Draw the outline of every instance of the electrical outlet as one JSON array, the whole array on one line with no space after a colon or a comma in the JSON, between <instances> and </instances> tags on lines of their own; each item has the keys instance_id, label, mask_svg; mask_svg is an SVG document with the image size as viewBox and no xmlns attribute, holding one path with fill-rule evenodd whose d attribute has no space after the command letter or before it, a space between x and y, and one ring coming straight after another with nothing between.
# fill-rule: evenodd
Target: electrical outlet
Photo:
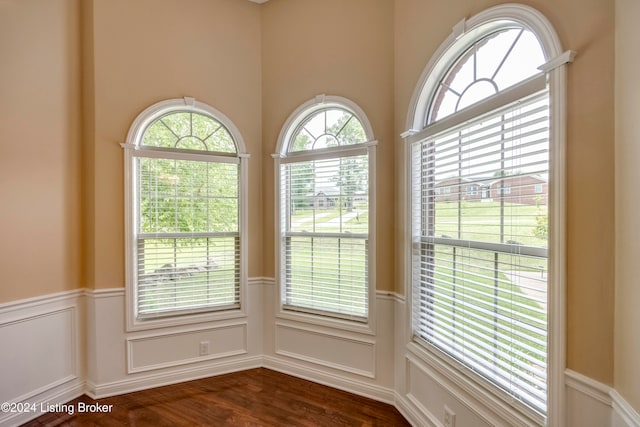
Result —
<instances>
[{"instance_id":1,"label":"electrical outlet","mask_svg":"<svg viewBox=\"0 0 640 427\"><path fill-rule=\"evenodd\" d=\"M449 408L445 405L444 408L444 412L443 423L444 427L455 427L455 413Z\"/></svg>"},{"instance_id":2,"label":"electrical outlet","mask_svg":"<svg viewBox=\"0 0 640 427\"><path fill-rule=\"evenodd\" d=\"M204 356L209 354L209 341L203 341L201 342L200 343L199 350L200 356Z\"/></svg>"}]
</instances>

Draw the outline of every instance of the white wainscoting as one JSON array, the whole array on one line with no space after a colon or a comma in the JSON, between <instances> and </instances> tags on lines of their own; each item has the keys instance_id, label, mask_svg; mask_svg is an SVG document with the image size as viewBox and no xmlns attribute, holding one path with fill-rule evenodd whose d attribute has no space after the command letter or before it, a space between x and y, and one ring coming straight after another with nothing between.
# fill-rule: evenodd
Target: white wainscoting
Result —
<instances>
[{"instance_id":1,"label":"white wainscoting","mask_svg":"<svg viewBox=\"0 0 640 427\"><path fill-rule=\"evenodd\" d=\"M374 325L375 333L364 331L360 332L355 328L333 326L321 321L316 323L307 316L296 321L295 316L277 317L275 308L276 286L265 286L265 305L267 309L265 313L265 345L264 366L282 372L347 391L389 403L394 403L394 337L393 328L396 297L388 292L378 292L376 296Z\"/></svg>"},{"instance_id":2,"label":"white wainscoting","mask_svg":"<svg viewBox=\"0 0 640 427\"><path fill-rule=\"evenodd\" d=\"M142 372L234 356L246 354L248 346L247 337L247 323L242 323L213 327L197 327L185 332L153 334L134 338L127 338L127 374ZM207 350L201 355L200 348L201 343L206 343Z\"/></svg>"},{"instance_id":3,"label":"white wainscoting","mask_svg":"<svg viewBox=\"0 0 640 427\"><path fill-rule=\"evenodd\" d=\"M455 423L456 427L509 426L529 425L525 419L518 416L499 400L488 393L479 394L446 365L431 357L420 346L411 343L406 301L399 299L396 304L396 407L415 426L443 427L445 406L455 414Z\"/></svg>"},{"instance_id":4,"label":"white wainscoting","mask_svg":"<svg viewBox=\"0 0 640 427\"><path fill-rule=\"evenodd\" d=\"M17 426L40 415L41 405L65 403L83 394L84 390L82 355L83 341L83 291L70 291L42 297L28 299L0 305L0 341L2 348L0 352L0 402L27 403L35 408L36 412L0 412L0 426Z\"/></svg>"},{"instance_id":5,"label":"white wainscoting","mask_svg":"<svg viewBox=\"0 0 640 427\"><path fill-rule=\"evenodd\" d=\"M329 332L316 329L308 326L283 324L276 321L276 355L283 356L370 378L375 378L375 349L376 343L375 339L354 337L337 332Z\"/></svg>"},{"instance_id":6,"label":"white wainscoting","mask_svg":"<svg viewBox=\"0 0 640 427\"><path fill-rule=\"evenodd\" d=\"M565 373L566 399L567 427L588 427L611 426L612 410L612 404L610 396L610 387L571 370L567 369Z\"/></svg>"},{"instance_id":7,"label":"white wainscoting","mask_svg":"<svg viewBox=\"0 0 640 427\"><path fill-rule=\"evenodd\" d=\"M249 283L247 294L247 316L229 319L130 332L126 331L125 312L125 289L114 289L87 291L87 312L90 343L87 353L88 363L87 394L96 399L114 395L262 366L262 300L263 288L261 279L251 279ZM201 354L199 345L203 342L208 343L208 352Z\"/></svg>"},{"instance_id":8,"label":"white wainscoting","mask_svg":"<svg viewBox=\"0 0 640 427\"><path fill-rule=\"evenodd\" d=\"M413 425L442 427L445 405L456 413L456 427L501 426L526 425L489 396L477 396L440 367L423 357L410 343L405 300L394 293L377 292L373 334L276 317L274 280L267 278L252 278L248 283L247 317L154 330L126 332L124 289L78 290L8 303L0 304L0 402L25 402L36 405L65 403L84 393L99 398L246 369L265 367L395 405ZM605 385L567 369L565 378L567 427L640 427L640 416L616 391ZM0 426L18 426L41 413L0 413ZM209 354L201 355L198 347L202 341L209 341Z\"/></svg>"},{"instance_id":9,"label":"white wainscoting","mask_svg":"<svg viewBox=\"0 0 640 427\"><path fill-rule=\"evenodd\" d=\"M406 304L400 298L396 305L396 406L413 425L443 427L444 405L456 413L456 427L472 427L488 425L503 426L529 425L526 420L515 418L508 408L491 399L489 395L479 396L449 375L437 364L427 363L427 358L415 354L420 352L412 345L406 345L410 340L407 322ZM567 427L640 427L640 418L626 402L608 386L568 369L565 374Z\"/></svg>"}]
</instances>

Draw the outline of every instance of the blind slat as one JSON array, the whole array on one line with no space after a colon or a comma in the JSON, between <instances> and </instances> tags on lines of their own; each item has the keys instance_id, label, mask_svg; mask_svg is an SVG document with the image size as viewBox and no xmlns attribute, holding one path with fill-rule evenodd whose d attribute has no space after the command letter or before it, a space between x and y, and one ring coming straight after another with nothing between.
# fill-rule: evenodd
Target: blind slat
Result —
<instances>
[{"instance_id":1,"label":"blind slat","mask_svg":"<svg viewBox=\"0 0 640 427\"><path fill-rule=\"evenodd\" d=\"M137 313L139 318L163 316L203 310L222 309L239 306L240 268L239 201L239 165L236 158L233 162L215 162L216 157L180 156L173 158L153 157L136 157L137 201L137 210L139 217L136 225Z\"/></svg>"},{"instance_id":2,"label":"blind slat","mask_svg":"<svg viewBox=\"0 0 640 427\"><path fill-rule=\"evenodd\" d=\"M548 92L542 91L513 105L482 116L412 143L411 152L413 247L414 329L417 336L448 354L470 369L488 379L514 397L541 412L546 410L547 321L547 240L549 149L549 117Z\"/></svg>"},{"instance_id":3,"label":"blind slat","mask_svg":"<svg viewBox=\"0 0 640 427\"><path fill-rule=\"evenodd\" d=\"M282 229L282 265L285 288L283 294L283 307L331 316L365 320L368 312L368 217L369 203L368 180L368 156L365 148L359 151L329 158L308 156L291 156L291 162L281 165Z\"/></svg>"}]
</instances>

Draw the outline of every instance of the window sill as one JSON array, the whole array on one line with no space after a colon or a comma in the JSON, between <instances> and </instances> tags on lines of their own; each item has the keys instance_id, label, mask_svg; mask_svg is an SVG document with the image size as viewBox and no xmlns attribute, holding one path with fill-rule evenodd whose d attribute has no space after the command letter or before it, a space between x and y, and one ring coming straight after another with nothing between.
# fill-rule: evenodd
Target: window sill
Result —
<instances>
[{"instance_id":1,"label":"window sill","mask_svg":"<svg viewBox=\"0 0 640 427\"><path fill-rule=\"evenodd\" d=\"M209 312L171 316L156 318L150 318L142 320L134 319L132 315L127 315L127 332L143 331L148 330L172 328L182 326L223 321L235 319L247 318L246 312L241 308L237 309L233 309Z\"/></svg>"},{"instance_id":2,"label":"window sill","mask_svg":"<svg viewBox=\"0 0 640 427\"><path fill-rule=\"evenodd\" d=\"M457 362L444 353L419 340L415 339L407 344L406 358L411 363L429 367L425 371L432 371L438 375L438 383L451 391L455 391L456 398L472 408L475 406L487 408L501 420L510 425L545 425L545 417L527 406L513 399L501 390ZM476 401L476 405L466 399L466 395Z\"/></svg>"},{"instance_id":3,"label":"window sill","mask_svg":"<svg viewBox=\"0 0 640 427\"><path fill-rule=\"evenodd\" d=\"M324 327L338 330L352 332L374 336L375 332L371 320L371 312L369 315L368 321L364 322L360 321L335 318L323 315L308 313L284 309L282 307L276 315L276 319L303 323L314 326Z\"/></svg>"}]
</instances>

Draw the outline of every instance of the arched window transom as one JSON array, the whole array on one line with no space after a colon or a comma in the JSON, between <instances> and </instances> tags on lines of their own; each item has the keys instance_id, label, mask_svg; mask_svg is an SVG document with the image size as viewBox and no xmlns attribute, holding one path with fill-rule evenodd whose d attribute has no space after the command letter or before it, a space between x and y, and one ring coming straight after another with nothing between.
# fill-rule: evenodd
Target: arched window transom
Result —
<instances>
[{"instance_id":1,"label":"arched window transom","mask_svg":"<svg viewBox=\"0 0 640 427\"><path fill-rule=\"evenodd\" d=\"M366 137L364 129L359 119L352 113L344 109L335 107L320 110L308 116L304 120L298 127L289 144L288 151L293 152L320 149L362 143L366 141Z\"/></svg>"},{"instance_id":2,"label":"arched window transom","mask_svg":"<svg viewBox=\"0 0 640 427\"><path fill-rule=\"evenodd\" d=\"M491 96L530 77L540 73L539 67L546 62L540 43L532 32L520 26L512 26L491 33L478 40L452 64L445 75L440 81L429 110L429 114L427 124L432 123Z\"/></svg>"},{"instance_id":3,"label":"arched window transom","mask_svg":"<svg viewBox=\"0 0 640 427\"><path fill-rule=\"evenodd\" d=\"M188 111L179 111L166 114L152 122L146 129L140 142L140 146L174 149L183 149L199 151L206 151L224 153L236 153L236 146L229 132L219 121L205 114Z\"/></svg>"}]
</instances>

